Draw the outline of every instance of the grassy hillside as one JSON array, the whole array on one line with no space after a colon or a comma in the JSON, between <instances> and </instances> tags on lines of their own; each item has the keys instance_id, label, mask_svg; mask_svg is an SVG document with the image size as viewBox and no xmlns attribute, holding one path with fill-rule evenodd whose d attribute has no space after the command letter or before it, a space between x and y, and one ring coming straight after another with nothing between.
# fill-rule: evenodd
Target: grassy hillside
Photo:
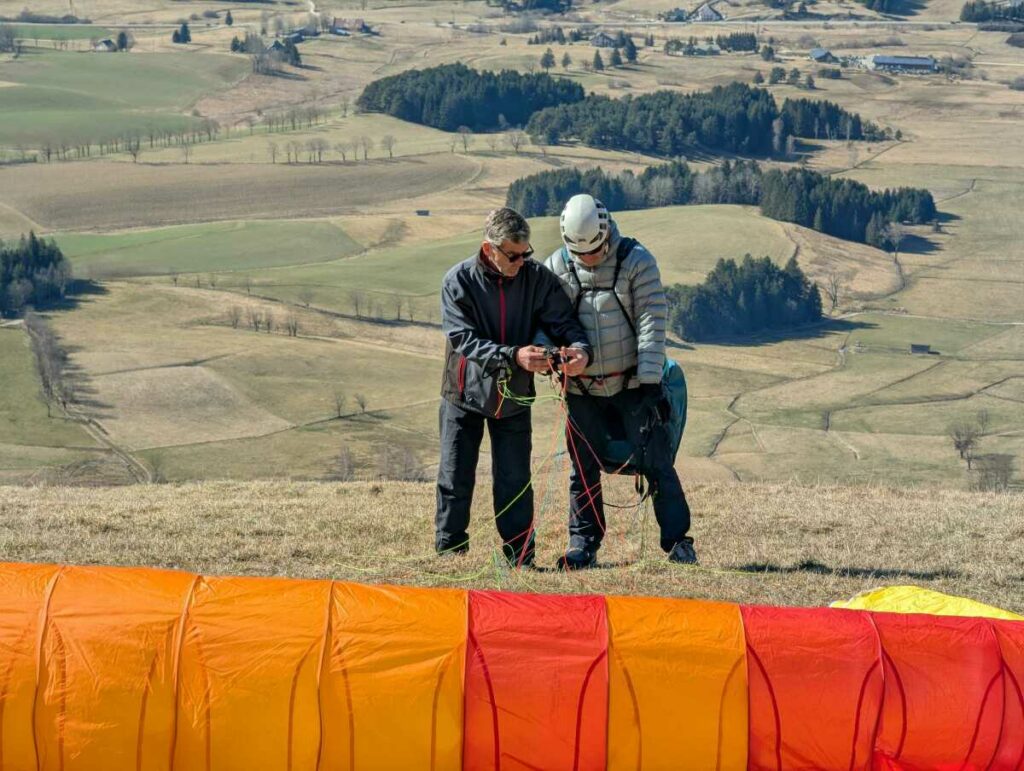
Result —
<instances>
[{"instance_id":1,"label":"grassy hillside","mask_svg":"<svg viewBox=\"0 0 1024 771\"><path fill-rule=\"evenodd\" d=\"M963 595L1021 612L1024 581L1019 555L1024 545L1024 496L862 487L715 484L691 487L694 530L703 564L697 568L670 567L657 547L657 529L649 509L611 511L602 569L567 576L549 571L565 542L565 485L537 492L539 561L544 571L510 572L495 560L496 539L484 483L471 530L472 547L469 556L440 560L432 554L433 487L428 484L216 483L88 490L0 488L0 537L6 560L164 566L220 574L283 575L379 582L554 592L597 592L680 596L772 604L822 605L880 585L911 584ZM608 499L627 504L634 498L628 479L609 486Z\"/></svg>"}]
</instances>

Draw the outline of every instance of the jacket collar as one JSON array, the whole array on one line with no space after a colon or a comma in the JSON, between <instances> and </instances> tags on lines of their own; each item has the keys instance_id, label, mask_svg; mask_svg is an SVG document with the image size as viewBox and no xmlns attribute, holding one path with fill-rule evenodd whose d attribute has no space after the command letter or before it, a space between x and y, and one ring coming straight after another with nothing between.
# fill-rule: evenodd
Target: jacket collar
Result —
<instances>
[{"instance_id":1,"label":"jacket collar","mask_svg":"<svg viewBox=\"0 0 1024 771\"><path fill-rule=\"evenodd\" d=\"M490 260L483 253L482 248L478 250L474 263L474 267L486 278L493 281L504 279L511 282L514 278L510 278L503 275ZM521 274L526 268L525 264L520 270L517 276Z\"/></svg>"}]
</instances>

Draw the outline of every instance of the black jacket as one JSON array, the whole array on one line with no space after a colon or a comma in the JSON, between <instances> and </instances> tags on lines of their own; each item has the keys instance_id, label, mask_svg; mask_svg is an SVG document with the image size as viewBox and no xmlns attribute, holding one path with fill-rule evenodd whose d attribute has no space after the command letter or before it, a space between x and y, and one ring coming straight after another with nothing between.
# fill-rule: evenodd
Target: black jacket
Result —
<instances>
[{"instance_id":1,"label":"black jacket","mask_svg":"<svg viewBox=\"0 0 1024 771\"><path fill-rule=\"evenodd\" d=\"M516 349L531 344L541 329L556 345L577 346L591 355L590 345L557 278L539 263L528 259L514 279L505 277L488 267L479 253L453 267L444 277L441 294L442 327L446 337L446 357L441 396L464 408L492 417L506 417L526 408L503 396L499 384L505 380L508 391L518 396L533 397L535 392L533 375L515 364Z\"/></svg>"}]
</instances>

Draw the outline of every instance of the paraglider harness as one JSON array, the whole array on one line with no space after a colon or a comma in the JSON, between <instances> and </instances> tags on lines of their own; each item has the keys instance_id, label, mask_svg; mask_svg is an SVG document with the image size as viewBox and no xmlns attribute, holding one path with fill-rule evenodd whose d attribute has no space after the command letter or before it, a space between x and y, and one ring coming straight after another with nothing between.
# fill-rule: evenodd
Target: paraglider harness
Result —
<instances>
[{"instance_id":1,"label":"paraglider harness","mask_svg":"<svg viewBox=\"0 0 1024 771\"><path fill-rule=\"evenodd\" d=\"M687 407L687 389L683 371L677 363L666 356L660 386L670 408L668 416L662 416L658 410L652 410L640 430L641 446L635 447L626 439L624 427L606 425L603 445L599 453L603 470L607 473L631 474L635 476L637 492L644 497L643 474L647 470L646 455L647 445L652 432L663 425L669 432L672 461L676 457L685 426ZM638 243L634 238L621 238L617 247L613 277L610 286L584 287L566 247L562 246L562 257L578 289L573 311L578 315L584 293L610 292L615 299L635 339L639 339L637 327L616 290L623 263ZM621 372L590 377L591 383L620 375L627 380L637 374L637 366ZM595 398L580 375L571 380L586 398Z\"/></svg>"}]
</instances>

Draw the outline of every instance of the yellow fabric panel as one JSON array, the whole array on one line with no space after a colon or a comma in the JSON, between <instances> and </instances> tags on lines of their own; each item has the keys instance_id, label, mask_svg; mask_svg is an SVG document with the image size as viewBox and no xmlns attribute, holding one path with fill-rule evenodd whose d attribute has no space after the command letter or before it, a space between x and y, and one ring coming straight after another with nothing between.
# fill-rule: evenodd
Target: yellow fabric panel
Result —
<instances>
[{"instance_id":1,"label":"yellow fabric panel","mask_svg":"<svg viewBox=\"0 0 1024 771\"><path fill-rule=\"evenodd\" d=\"M183 601L194 578L185 573L147 569L64 567L53 585L42 642L43 653L36 713L36 732L41 768L68 771L164 771L169 767L171 742L174 727L173 652Z\"/></svg>"},{"instance_id":2,"label":"yellow fabric panel","mask_svg":"<svg viewBox=\"0 0 1024 771\"><path fill-rule=\"evenodd\" d=\"M0 768L4 771L37 771L36 752L31 728L36 686L37 646L45 602L60 567L51 565L0 564L0 688Z\"/></svg>"},{"instance_id":3,"label":"yellow fabric panel","mask_svg":"<svg viewBox=\"0 0 1024 771\"><path fill-rule=\"evenodd\" d=\"M320 768L340 771L390 769L442 771L461 768L463 709L463 672L467 626L467 593L461 590L427 589L338 583L334 584L331 621L331 644L322 676L321 702L326 730Z\"/></svg>"},{"instance_id":4,"label":"yellow fabric panel","mask_svg":"<svg viewBox=\"0 0 1024 771\"><path fill-rule=\"evenodd\" d=\"M317 680L326 638L331 582L284 579L204 577L194 586L180 650L180 685L174 771L221 771L259 769L263 771L312 771L316 768L320 742Z\"/></svg>"},{"instance_id":5,"label":"yellow fabric panel","mask_svg":"<svg viewBox=\"0 0 1024 771\"><path fill-rule=\"evenodd\" d=\"M732 604L635 597L607 597L610 643L608 761L609 771L629 771L686 768L690 771L746 769L748 714L744 632L739 607Z\"/></svg>"},{"instance_id":6,"label":"yellow fabric panel","mask_svg":"<svg viewBox=\"0 0 1024 771\"><path fill-rule=\"evenodd\" d=\"M1024 616L988 605L966 598L948 595L938 592L914 586L895 586L881 588L863 592L849 600L832 602L831 607L888 612L991 618L1006 620L1024 620Z\"/></svg>"}]
</instances>

